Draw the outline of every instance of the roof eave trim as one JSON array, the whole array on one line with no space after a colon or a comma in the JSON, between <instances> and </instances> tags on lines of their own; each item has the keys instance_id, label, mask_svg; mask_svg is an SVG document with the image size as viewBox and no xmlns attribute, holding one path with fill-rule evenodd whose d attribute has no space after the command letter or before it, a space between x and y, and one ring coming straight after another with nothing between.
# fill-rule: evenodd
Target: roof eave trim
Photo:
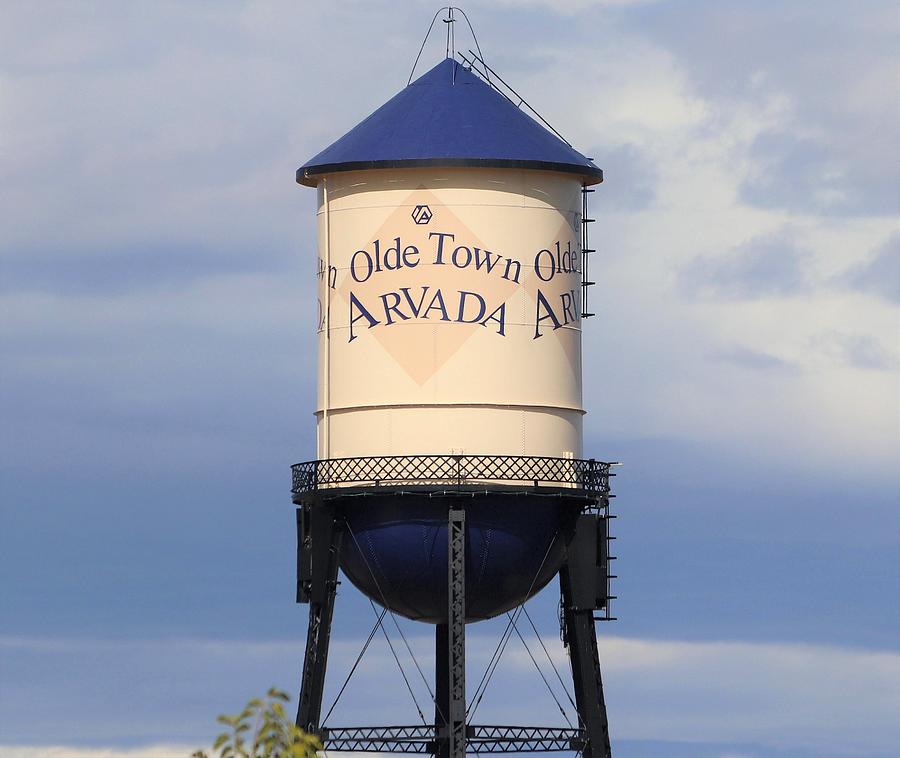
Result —
<instances>
[{"instance_id":1,"label":"roof eave trim","mask_svg":"<svg viewBox=\"0 0 900 758\"><path fill-rule=\"evenodd\" d=\"M476 158L431 158L427 159L404 159L343 162L302 167L296 171L296 183L312 187L317 186L320 177L326 174L350 171L357 171L379 169L394 169L428 167L463 167L486 168L523 169L550 171L575 174L583 178L586 185L597 184L603 182L603 170L597 167L565 163L531 160Z\"/></svg>"}]
</instances>

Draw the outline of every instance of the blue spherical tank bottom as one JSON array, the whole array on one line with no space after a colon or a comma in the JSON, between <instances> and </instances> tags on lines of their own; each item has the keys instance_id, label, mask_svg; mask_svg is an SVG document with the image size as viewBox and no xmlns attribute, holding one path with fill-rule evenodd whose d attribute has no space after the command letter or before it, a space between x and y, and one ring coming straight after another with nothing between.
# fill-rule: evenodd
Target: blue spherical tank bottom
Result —
<instances>
[{"instance_id":1,"label":"blue spherical tank bottom","mask_svg":"<svg viewBox=\"0 0 900 758\"><path fill-rule=\"evenodd\" d=\"M431 623L447 622L448 584L448 513L451 508L464 510L466 522L466 622L488 619L519 605L540 590L559 572L576 518L586 500L570 490L551 493L495 490L462 492L395 491L376 494L369 492L333 499L346 525L339 564L347 577L361 592L390 610L411 619Z\"/></svg>"}]
</instances>

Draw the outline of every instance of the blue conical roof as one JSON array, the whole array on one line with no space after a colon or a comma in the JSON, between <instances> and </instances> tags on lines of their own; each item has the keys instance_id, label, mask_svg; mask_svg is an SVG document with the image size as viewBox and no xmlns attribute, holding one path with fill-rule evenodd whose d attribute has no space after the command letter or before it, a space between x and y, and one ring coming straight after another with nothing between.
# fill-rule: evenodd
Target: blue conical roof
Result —
<instances>
[{"instance_id":1,"label":"blue conical roof","mask_svg":"<svg viewBox=\"0 0 900 758\"><path fill-rule=\"evenodd\" d=\"M470 166L537 169L575 173L589 183L602 182L602 171L590 160L572 148L459 63L449 57L404 89L355 127L298 169L297 182L314 187L321 175L340 171L428 166Z\"/></svg>"}]
</instances>

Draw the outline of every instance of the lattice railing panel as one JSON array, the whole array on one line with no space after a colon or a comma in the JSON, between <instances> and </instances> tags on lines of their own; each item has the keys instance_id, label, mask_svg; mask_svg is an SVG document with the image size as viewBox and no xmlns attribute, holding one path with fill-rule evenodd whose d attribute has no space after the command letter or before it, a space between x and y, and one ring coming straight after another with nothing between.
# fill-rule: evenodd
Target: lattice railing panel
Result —
<instances>
[{"instance_id":1,"label":"lattice railing panel","mask_svg":"<svg viewBox=\"0 0 900 758\"><path fill-rule=\"evenodd\" d=\"M605 497L610 491L610 463L595 460L534 456L440 455L420 456L383 456L338 458L298 463L293 466L293 493L297 495L320 489L347 486L411 485L442 485L457 486L495 483L540 486L570 487Z\"/></svg>"},{"instance_id":2,"label":"lattice railing panel","mask_svg":"<svg viewBox=\"0 0 900 758\"><path fill-rule=\"evenodd\" d=\"M467 726L466 749L470 753L551 752L578 751L584 744L584 733L582 729L512 726ZM413 753L428 753L433 750L434 736L434 727L421 725L417 726L399 726L332 728L323 731L323 741L327 751Z\"/></svg>"}]
</instances>

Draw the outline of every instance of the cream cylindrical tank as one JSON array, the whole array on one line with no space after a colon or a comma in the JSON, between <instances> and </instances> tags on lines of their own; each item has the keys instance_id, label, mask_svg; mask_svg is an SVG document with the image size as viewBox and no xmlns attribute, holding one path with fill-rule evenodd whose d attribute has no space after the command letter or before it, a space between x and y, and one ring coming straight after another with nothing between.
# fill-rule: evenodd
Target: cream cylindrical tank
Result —
<instances>
[{"instance_id":1,"label":"cream cylindrical tank","mask_svg":"<svg viewBox=\"0 0 900 758\"><path fill-rule=\"evenodd\" d=\"M581 456L581 266L580 241L581 181L570 175L545 171L471 167L351 171L324 176L318 187L318 458L462 452L493 455Z\"/></svg>"},{"instance_id":2,"label":"cream cylindrical tank","mask_svg":"<svg viewBox=\"0 0 900 758\"><path fill-rule=\"evenodd\" d=\"M542 588L558 571L578 514L596 499L595 461L583 459L581 362L583 189L603 179L599 168L460 64L447 58L298 170L297 181L317 188L318 386L316 414L317 460L298 465L306 483L337 513L346 533L339 565L355 586L390 609L416 620L442 624L447 617L447 508L466 510L466 620L492 617L520 603Z\"/></svg>"}]
</instances>

